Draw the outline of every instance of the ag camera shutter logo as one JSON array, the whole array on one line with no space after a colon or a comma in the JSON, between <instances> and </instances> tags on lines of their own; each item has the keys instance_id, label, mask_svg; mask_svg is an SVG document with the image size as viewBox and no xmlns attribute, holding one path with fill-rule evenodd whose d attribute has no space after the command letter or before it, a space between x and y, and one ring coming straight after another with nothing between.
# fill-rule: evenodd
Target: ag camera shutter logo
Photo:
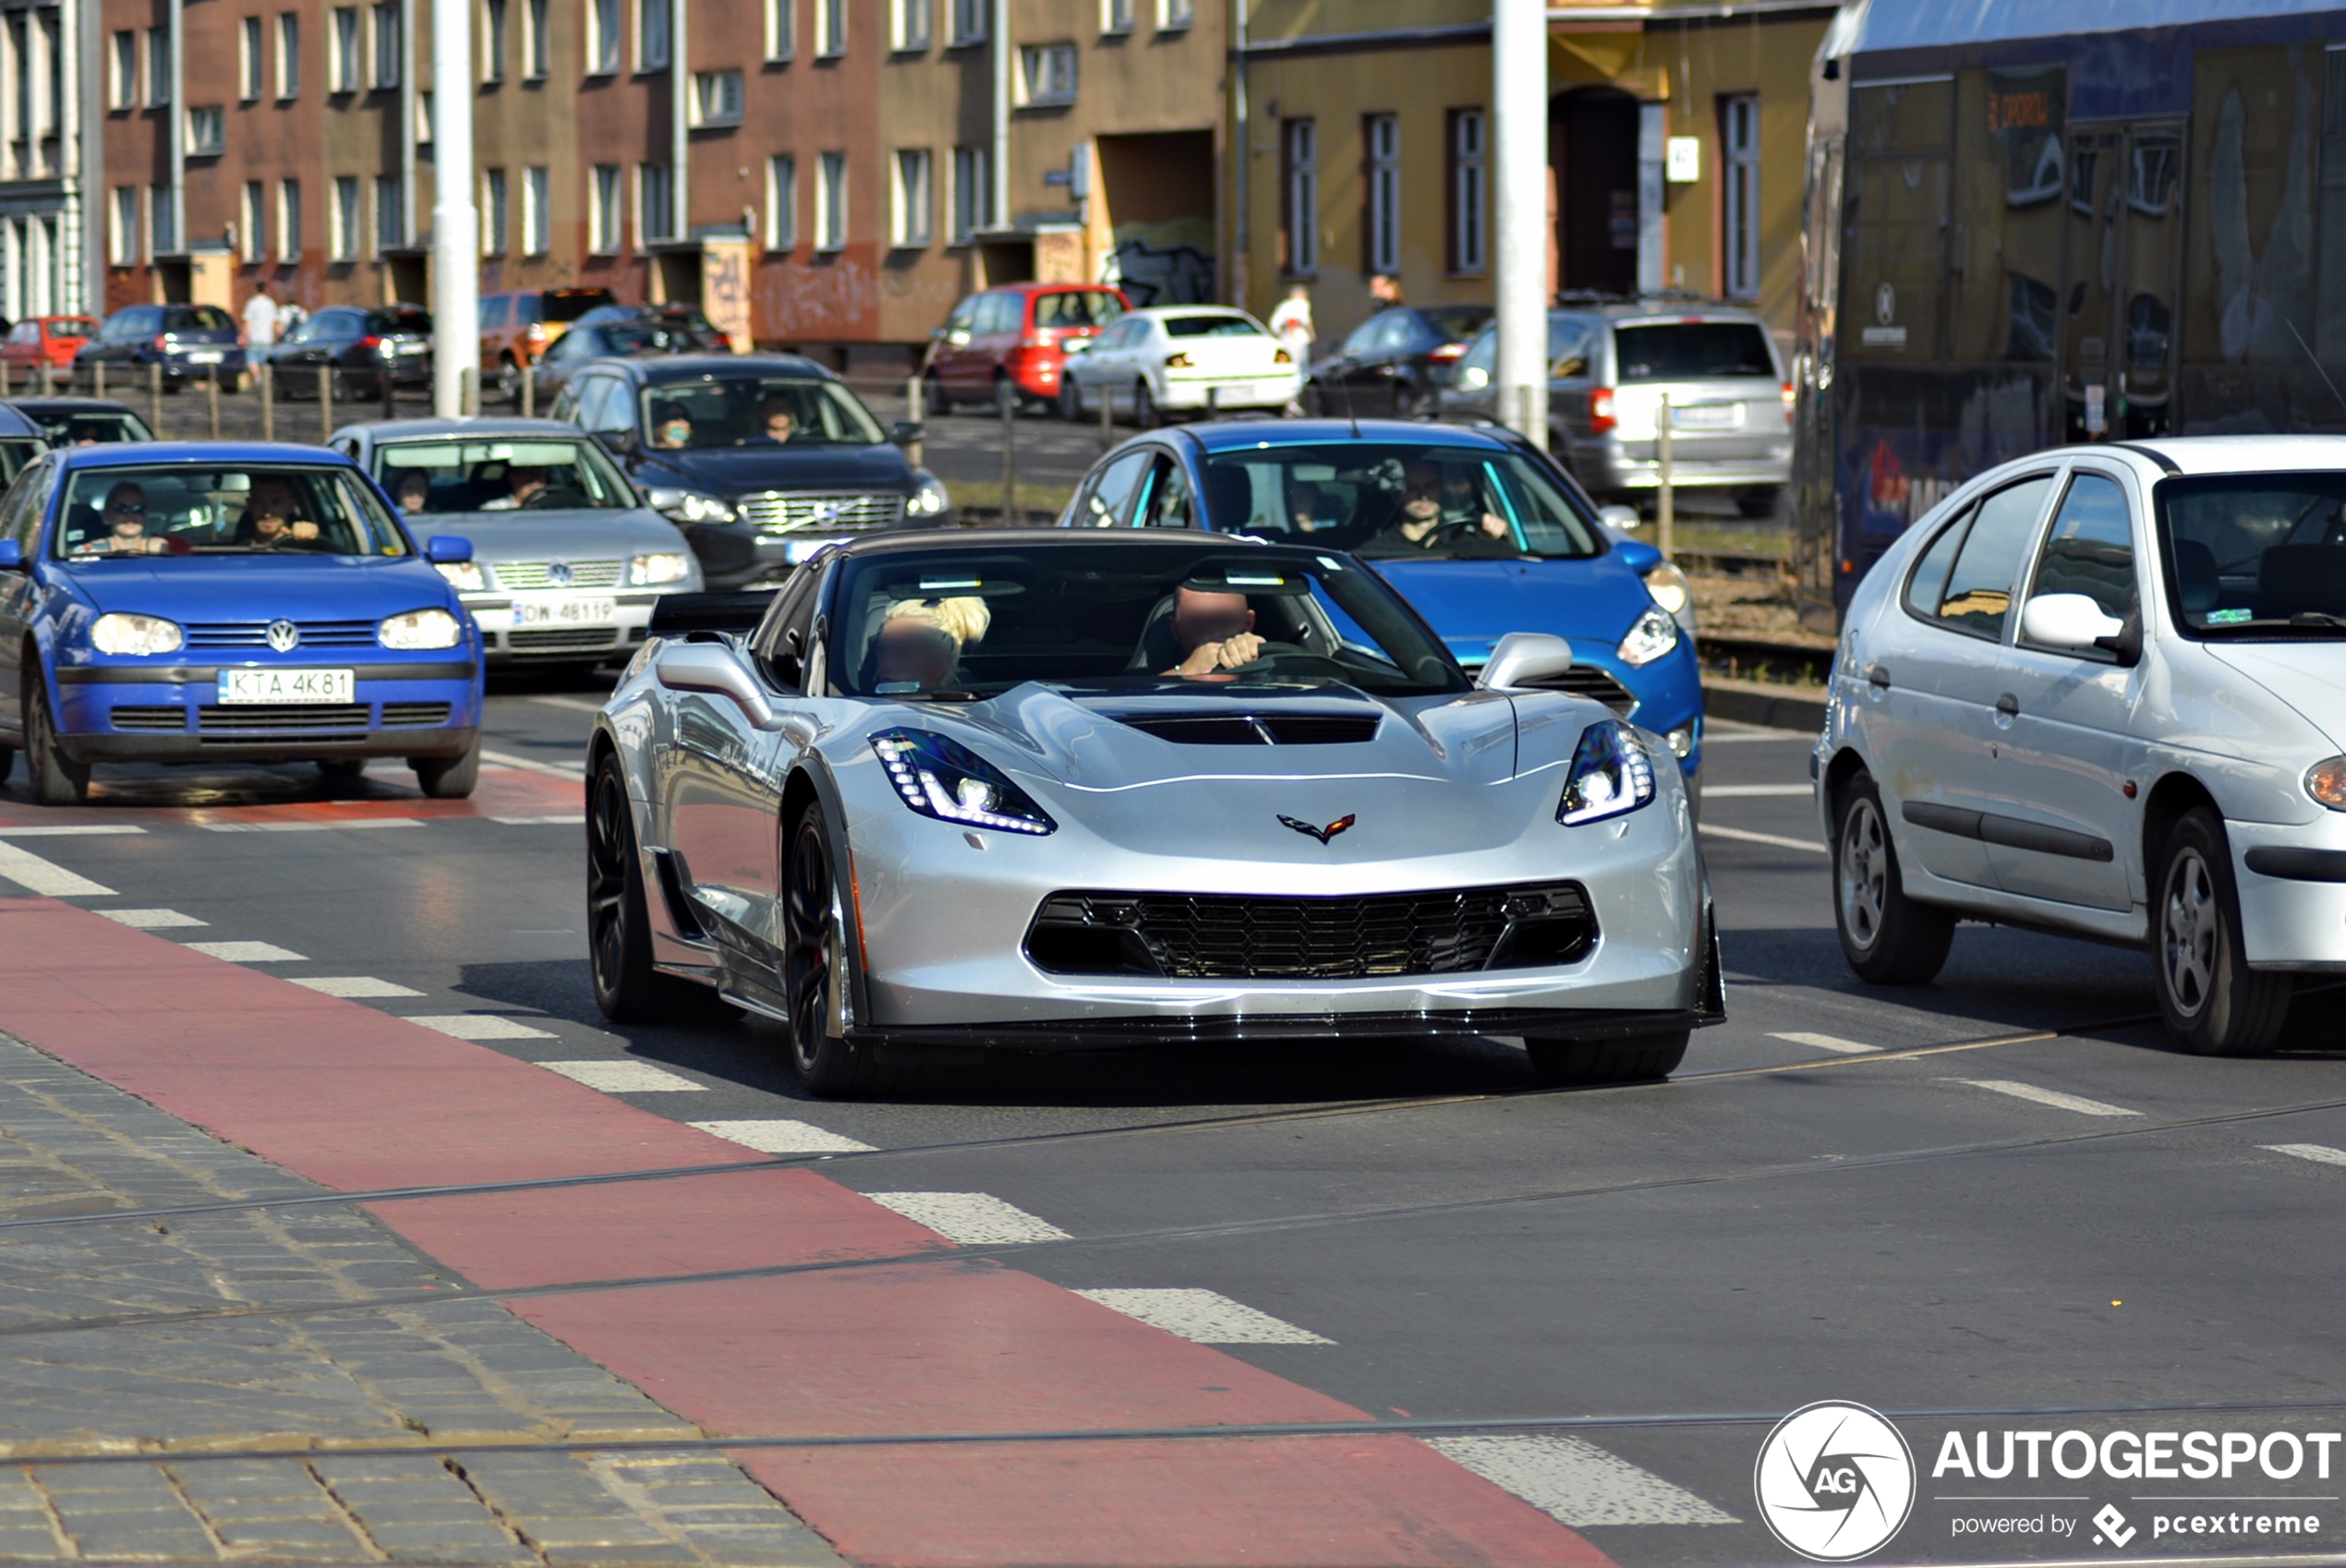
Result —
<instances>
[{"instance_id":1,"label":"ag camera shutter logo","mask_svg":"<svg viewBox=\"0 0 2346 1568\"><path fill-rule=\"evenodd\" d=\"M1885 1417L1866 1406L1826 1400L1801 1408L1781 1421L1763 1442L1755 1469L1755 1498L1765 1524L1784 1547L1813 1561L1848 1562L1875 1551L1897 1535L1910 1514L1916 1490L1916 1463L1903 1436Z\"/></svg>"}]
</instances>

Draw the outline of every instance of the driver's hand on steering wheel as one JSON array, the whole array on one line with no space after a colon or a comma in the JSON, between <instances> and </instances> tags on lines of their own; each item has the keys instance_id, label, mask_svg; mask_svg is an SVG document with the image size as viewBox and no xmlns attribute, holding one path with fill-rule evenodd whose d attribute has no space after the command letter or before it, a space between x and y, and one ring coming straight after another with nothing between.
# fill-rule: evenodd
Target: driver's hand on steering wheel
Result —
<instances>
[{"instance_id":1,"label":"driver's hand on steering wheel","mask_svg":"<svg viewBox=\"0 0 2346 1568\"><path fill-rule=\"evenodd\" d=\"M1481 532L1485 536L1493 539L1507 540L1511 538L1511 531L1506 520L1494 513L1484 512L1480 522Z\"/></svg>"},{"instance_id":2,"label":"driver's hand on steering wheel","mask_svg":"<svg viewBox=\"0 0 2346 1568\"><path fill-rule=\"evenodd\" d=\"M1191 677L1203 676L1218 669L1235 669L1260 657L1265 640L1258 634L1250 632L1237 633L1222 641L1201 644L1178 667L1178 673Z\"/></svg>"}]
</instances>

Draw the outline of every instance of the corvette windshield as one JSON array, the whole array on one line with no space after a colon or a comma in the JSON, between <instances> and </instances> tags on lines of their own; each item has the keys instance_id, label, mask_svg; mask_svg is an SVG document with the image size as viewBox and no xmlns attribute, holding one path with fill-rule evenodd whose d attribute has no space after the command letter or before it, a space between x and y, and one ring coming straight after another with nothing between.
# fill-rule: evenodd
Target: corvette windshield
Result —
<instances>
[{"instance_id":1,"label":"corvette windshield","mask_svg":"<svg viewBox=\"0 0 2346 1568\"><path fill-rule=\"evenodd\" d=\"M2235 475L2170 478L2158 487L2157 502L2173 612L2187 634L2210 639L2335 638L2346 633L2346 475L2317 473Z\"/></svg>"},{"instance_id":2,"label":"corvette windshield","mask_svg":"<svg viewBox=\"0 0 2346 1568\"><path fill-rule=\"evenodd\" d=\"M1069 690L1177 689L1215 691L1306 690L1343 685L1386 696L1436 694L1467 690L1467 677L1382 582L1358 566L1324 554L1240 548L1221 552L1121 542L1112 545L885 553L849 561L838 591L832 679L846 692L872 696L969 700L1032 681Z\"/></svg>"},{"instance_id":3,"label":"corvette windshield","mask_svg":"<svg viewBox=\"0 0 2346 1568\"><path fill-rule=\"evenodd\" d=\"M1367 559L1582 558L1603 553L1602 538L1565 488L1547 473L1511 451L1409 442L1351 442L1324 446L1267 446L1217 453L1207 459L1207 510L1212 528L1357 553Z\"/></svg>"},{"instance_id":4,"label":"corvette windshield","mask_svg":"<svg viewBox=\"0 0 2346 1568\"><path fill-rule=\"evenodd\" d=\"M53 535L53 553L59 559L111 561L222 554L303 554L365 557L406 555L406 542L369 486L353 470L273 465L174 465L89 468L72 474Z\"/></svg>"}]
</instances>

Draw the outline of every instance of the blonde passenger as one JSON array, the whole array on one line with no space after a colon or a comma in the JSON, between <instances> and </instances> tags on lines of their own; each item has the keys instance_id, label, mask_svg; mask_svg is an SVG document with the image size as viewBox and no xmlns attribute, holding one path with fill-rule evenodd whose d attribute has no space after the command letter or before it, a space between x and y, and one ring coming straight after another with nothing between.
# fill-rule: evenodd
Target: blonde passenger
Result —
<instances>
[{"instance_id":1,"label":"blonde passenger","mask_svg":"<svg viewBox=\"0 0 2346 1568\"><path fill-rule=\"evenodd\" d=\"M879 692L934 691L951 682L964 646L983 640L990 623L990 612L984 599L973 596L939 598L898 600L889 606L876 642L876 683Z\"/></svg>"}]
</instances>

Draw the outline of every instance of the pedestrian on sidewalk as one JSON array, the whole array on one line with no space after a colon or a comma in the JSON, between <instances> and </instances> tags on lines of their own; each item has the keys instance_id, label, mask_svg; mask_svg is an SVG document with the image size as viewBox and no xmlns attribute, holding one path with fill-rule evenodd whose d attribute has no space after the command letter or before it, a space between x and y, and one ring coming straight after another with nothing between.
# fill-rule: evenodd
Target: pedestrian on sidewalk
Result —
<instances>
[{"instance_id":1,"label":"pedestrian on sidewalk","mask_svg":"<svg viewBox=\"0 0 2346 1568\"><path fill-rule=\"evenodd\" d=\"M1300 282L1291 284L1287 295L1272 311L1268 323L1271 332L1288 350L1297 366L1309 367L1310 352L1316 336L1308 286Z\"/></svg>"},{"instance_id":2,"label":"pedestrian on sidewalk","mask_svg":"<svg viewBox=\"0 0 2346 1568\"><path fill-rule=\"evenodd\" d=\"M280 307L272 295L270 280L260 279L242 310L245 345L255 356L263 355L275 344L281 321Z\"/></svg>"},{"instance_id":3,"label":"pedestrian on sidewalk","mask_svg":"<svg viewBox=\"0 0 2346 1568\"><path fill-rule=\"evenodd\" d=\"M1383 271L1373 272L1369 281L1369 293L1375 310L1382 310L1405 305L1406 301L1399 279L1394 274Z\"/></svg>"}]
</instances>

